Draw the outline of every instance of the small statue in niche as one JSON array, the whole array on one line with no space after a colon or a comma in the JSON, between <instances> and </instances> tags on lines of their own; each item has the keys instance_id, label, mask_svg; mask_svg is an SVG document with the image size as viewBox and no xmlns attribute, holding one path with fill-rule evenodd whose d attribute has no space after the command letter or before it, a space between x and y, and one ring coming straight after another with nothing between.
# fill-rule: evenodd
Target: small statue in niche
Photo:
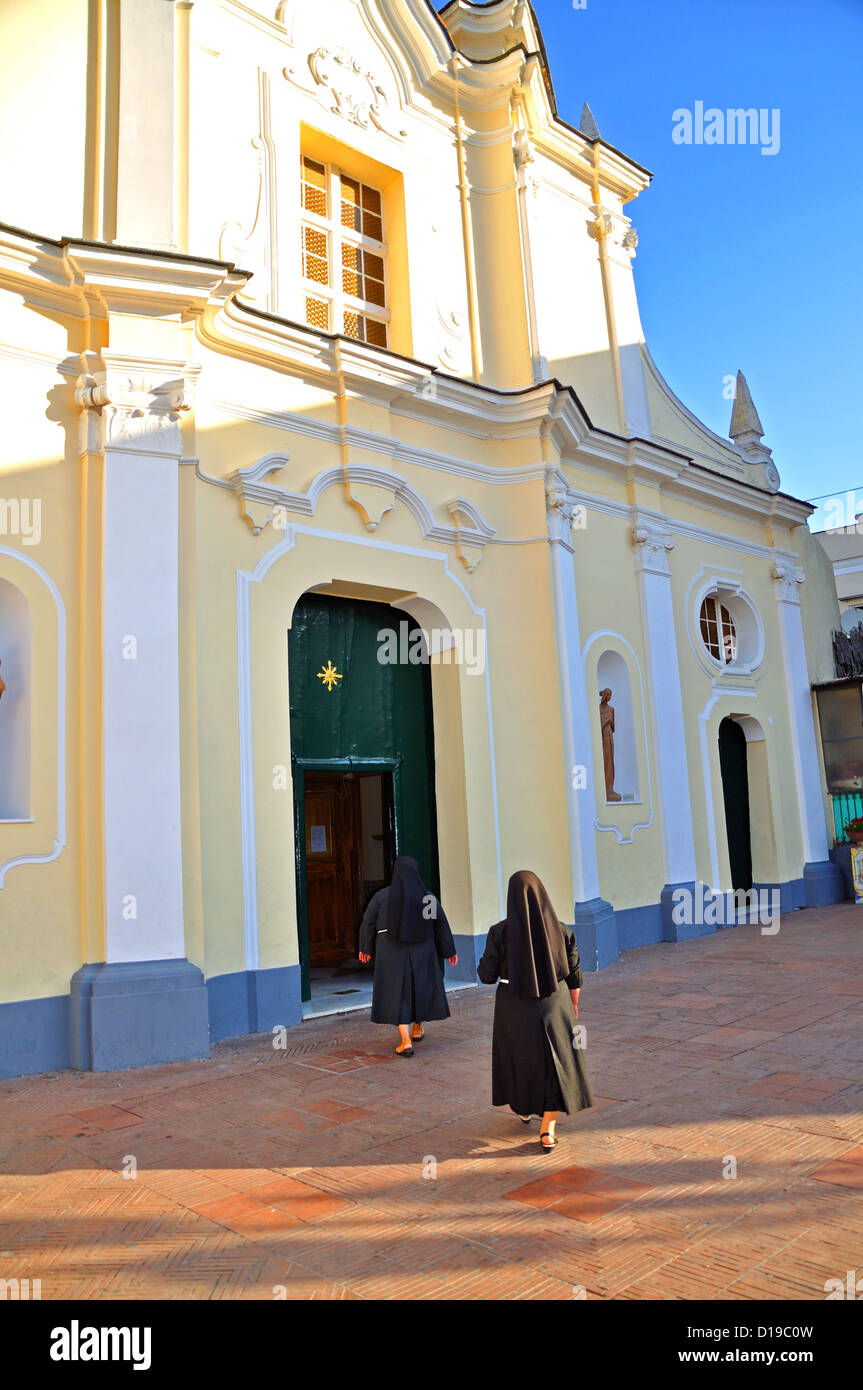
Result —
<instances>
[{"instance_id":1,"label":"small statue in niche","mask_svg":"<svg viewBox=\"0 0 863 1390\"><path fill-rule=\"evenodd\" d=\"M600 691L600 713L604 772L606 791L606 801L611 802L620 802L622 797L614 790L615 771L614 760L614 739L615 721L614 710L610 703L612 691L609 687Z\"/></svg>"},{"instance_id":2,"label":"small statue in niche","mask_svg":"<svg viewBox=\"0 0 863 1390\"><path fill-rule=\"evenodd\" d=\"M6 688L5 682L3 680L1 675L0 677L0 699L2 699L2 695Z\"/></svg>"}]
</instances>

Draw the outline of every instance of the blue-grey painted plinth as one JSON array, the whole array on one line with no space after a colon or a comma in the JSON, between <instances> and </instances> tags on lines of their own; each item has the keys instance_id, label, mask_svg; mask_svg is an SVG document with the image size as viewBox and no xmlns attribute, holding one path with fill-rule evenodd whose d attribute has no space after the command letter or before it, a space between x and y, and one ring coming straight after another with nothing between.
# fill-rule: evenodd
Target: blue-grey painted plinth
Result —
<instances>
[{"instance_id":1,"label":"blue-grey painted plinth","mask_svg":"<svg viewBox=\"0 0 863 1390\"><path fill-rule=\"evenodd\" d=\"M92 1070L92 1054L90 1024L91 1018L91 997L93 981L104 968L104 963L89 963L84 965L73 975L70 985L69 1010L68 1065L80 1070Z\"/></svg>"},{"instance_id":2,"label":"blue-grey painted plinth","mask_svg":"<svg viewBox=\"0 0 863 1390\"><path fill-rule=\"evenodd\" d=\"M669 942L680 942L715 933L716 923L705 923L703 919L705 905L714 896L699 882L686 881L667 884L663 887L660 898L663 931L662 940Z\"/></svg>"},{"instance_id":3,"label":"blue-grey painted plinth","mask_svg":"<svg viewBox=\"0 0 863 1390\"><path fill-rule=\"evenodd\" d=\"M851 845L843 843L837 845L829 851L831 861L837 866L842 874L846 900L854 901L854 891L851 861Z\"/></svg>"},{"instance_id":4,"label":"blue-grey painted plinth","mask_svg":"<svg viewBox=\"0 0 863 1390\"><path fill-rule=\"evenodd\" d=\"M806 892L806 907L818 907L832 904L846 900L846 890L841 868L831 860L811 862L804 865L803 876Z\"/></svg>"},{"instance_id":5,"label":"blue-grey painted plinth","mask_svg":"<svg viewBox=\"0 0 863 1390\"><path fill-rule=\"evenodd\" d=\"M69 1065L81 1070L106 1071L203 1058L209 1054L207 991L201 970L185 959L84 965L72 978L70 993L69 1030Z\"/></svg>"},{"instance_id":6,"label":"blue-grey painted plinth","mask_svg":"<svg viewBox=\"0 0 863 1390\"><path fill-rule=\"evenodd\" d=\"M783 915L807 907L805 881L801 878L783 883L753 883L753 890L761 894L772 894L778 890L780 896L780 913Z\"/></svg>"},{"instance_id":7,"label":"blue-grey painted plinth","mask_svg":"<svg viewBox=\"0 0 863 1390\"><path fill-rule=\"evenodd\" d=\"M619 948L615 911L608 902L599 897L585 902L575 904L574 925L582 969L588 971L600 970L618 958Z\"/></svg>"},{"instance_id":8,"label":"blue-grey painted plinth","mask_svg":"<svg viewBox=\"0 0 863 1390\"><path fill-rule=\"evenodd\" d=\"M626 909L615 909L615 918L617 929L618 947L621 952L652 944L657 944L663 940L663 924L661 904L657 903Z\"/></svg>"},{"instance_id":9,"label":"blue-grey painted plinth","mask_svg":"<svg viewBox=\"0 0 863 1390\"><path fill-rule=\"evenodd\" d=\"M447 981L461 981L473 983L477 982L476 969L485 947L486 934L477 936L453 933L459 963L455 968L445 964L445 977Z\"/></svg>"},{"instance_id":10,"label":"blue-grey painted plinth","mask_svg":"<svg viewBox=\"0 0 863 1390\"><path fill-rule=\"evenodd\" d=\"M236 972L208 979L206 983L209 1005L210 1038L214 1042L243 1035L269 1032L276 1026L292 1026L302 1022L301 971L298 965L261 970Z\"/></svg>"},{"instance_id":11,"label":"blue-grey painted plinth","mask_svg":"<svg viewBox=\"0 0 863 1390\"><path fill-rule=\"evenodd\" d=\"M63 1069L69 1067L69 1001L66 995L0 1004L0 1080Z\"/></svg>"}]
</instances>

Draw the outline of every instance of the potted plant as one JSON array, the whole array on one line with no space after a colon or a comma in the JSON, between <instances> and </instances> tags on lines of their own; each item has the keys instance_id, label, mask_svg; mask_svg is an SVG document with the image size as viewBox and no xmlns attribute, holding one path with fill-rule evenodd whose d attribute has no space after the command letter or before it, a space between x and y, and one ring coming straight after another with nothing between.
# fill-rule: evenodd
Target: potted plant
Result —
<instances>
[{"instance_id":1,"label":"potted plant","mask_svg":"<svg viewBox=\"0 0 863 1390\"><path fill-rule=\"evenodd\" d=\"M845 827L845 836L850 843L857 845L863 844L863 816L858 816L847 823Z\"/></svg>"}]
</instances>

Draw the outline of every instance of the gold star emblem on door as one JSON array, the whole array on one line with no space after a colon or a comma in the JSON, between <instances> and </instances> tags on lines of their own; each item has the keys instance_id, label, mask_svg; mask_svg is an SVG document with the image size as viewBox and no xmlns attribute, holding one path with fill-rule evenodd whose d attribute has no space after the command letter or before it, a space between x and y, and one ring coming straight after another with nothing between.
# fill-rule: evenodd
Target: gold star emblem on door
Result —
<instances>
[{"instance_id":1,"label":"gold star emblem on door","mask_svg":"<svg viewBox=\"0 0 863 1390\"><path fill-rule=\"evenodd\" d=\"M343 674L338 672L329 659L327 664L317 675L322 681L330 693L335 686L337 688L337 682L343 679Z\"/></svg>"}]
</instances>

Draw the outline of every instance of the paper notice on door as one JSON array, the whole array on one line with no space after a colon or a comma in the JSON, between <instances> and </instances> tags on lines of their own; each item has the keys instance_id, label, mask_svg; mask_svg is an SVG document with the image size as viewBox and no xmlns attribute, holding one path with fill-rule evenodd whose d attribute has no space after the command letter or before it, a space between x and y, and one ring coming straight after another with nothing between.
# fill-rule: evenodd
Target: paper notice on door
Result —
<instances>
[{"instance_id":1,"label":"paper notice on door","mask_svg":"<svg viewBox=\"0 0 863 1390\"><path fill-rule=\"evenodd\" d=\"M310 826L310 841L312 853L327 853L327 845L326 826Z\"/></svg>"}]
</instances>

